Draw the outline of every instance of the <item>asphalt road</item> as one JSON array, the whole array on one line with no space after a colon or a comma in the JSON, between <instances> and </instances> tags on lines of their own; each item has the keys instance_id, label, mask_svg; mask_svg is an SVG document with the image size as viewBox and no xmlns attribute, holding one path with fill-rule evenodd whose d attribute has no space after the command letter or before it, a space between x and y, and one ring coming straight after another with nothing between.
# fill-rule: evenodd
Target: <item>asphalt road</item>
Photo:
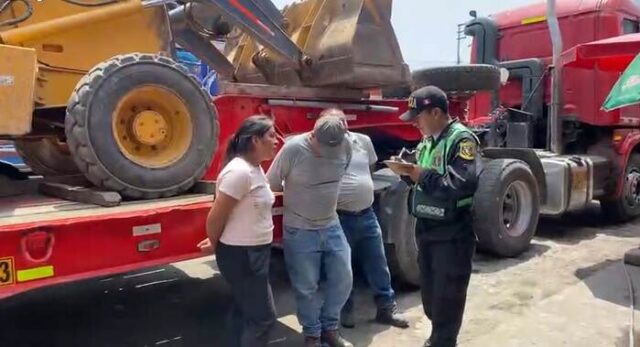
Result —
<instances>
[{"instance_id":1,"label":"asphalt road","mask_svg":"<svg viewBox=\"0 0 640 347\"><path fill-rule=\"evenodd\" d=\"M640 221L623 225L610 225L600 221L597 209L560 219L542 221L533 245L528 252L516 259L498 259L482 254L476 256L465 318L459 346L626 346L628 342L629 312L629 295L620 259L626 250L640 245ZM27 293L0 302L0 346L226 346L225 324L231 299L228 288L216 271L215 261L209 257L196 260L119 276L53 287ZM382 326L371 321L374 311L370 294L358 284L356 329L344 331L344 335L357 346L391 347L421 346L431 327L422 312L419 292L408 289L399 289L399 304L411 321L413 326L404 330ZM272 277L279 319L270 344L275 347L299 346L301 341L292 293L287 282L280 251L274 250ZM628 267L636 287L640 292L640 271Z\"/></svg>"}]
</instances>

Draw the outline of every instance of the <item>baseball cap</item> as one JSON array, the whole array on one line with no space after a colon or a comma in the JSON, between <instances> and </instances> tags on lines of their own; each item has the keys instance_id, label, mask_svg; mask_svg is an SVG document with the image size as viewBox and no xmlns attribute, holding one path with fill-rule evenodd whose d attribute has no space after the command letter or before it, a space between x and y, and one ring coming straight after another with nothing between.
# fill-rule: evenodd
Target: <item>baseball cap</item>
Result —
<instances>
[{"instance_id":1,"label":"baseball cap","mask_svg":"<svg viewBox=\"0 0 640 347\"><path fill-rule=\"evenodd\" d=\"M345 137L347 130L341 117L334 115L327 115L319 118L316 122L313 131L315 137L320 144L333 147L340 145Z\"/></svg>"},{"instance_id":2,"label":"baseball cap","mask_svg":"<svg viewBox=\"0 0 640 347\"><path fill-rule=\"evenodd\" d=\"M416 118L422 111L436 107L442 109L445 113L448 112L448 102L446 93L438 87L432 86L426 86L414 91L410 96L408 101L409 105L409 109L398 118L403 121L410 121Z\"/></svg>"}]
</instances>

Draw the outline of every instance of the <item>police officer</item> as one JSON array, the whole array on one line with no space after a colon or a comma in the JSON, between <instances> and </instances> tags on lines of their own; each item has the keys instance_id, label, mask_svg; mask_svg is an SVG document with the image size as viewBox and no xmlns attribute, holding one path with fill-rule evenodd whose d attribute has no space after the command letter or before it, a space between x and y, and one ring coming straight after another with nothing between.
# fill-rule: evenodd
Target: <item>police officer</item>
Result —
<instances>
[{"instance_id":1,"label":"police officer","mask_svg":"<svg viewBox=\"0 0 640 347\"><path fill-rule=\"evenodd\" d=\"M417 164L407 165L402 169L393 170L410 179L412 186L409 202L410 212L417 218L416 239L419 250L418 260L421 273L421 292L424 311L432 324L431 336L423 346L442 347L455 346L463 318L468 285L472 268L472 258L475 251L476 239L472 229L470 208L477 185L477 176L480 171L480 159L478 153L479 141L469 129L449 116L447 96L440 88L427 86L413 92L409 99L409 110L399 118L411 123L419 129L424 136L416 151Z\"/></svg>"}]
</instances>

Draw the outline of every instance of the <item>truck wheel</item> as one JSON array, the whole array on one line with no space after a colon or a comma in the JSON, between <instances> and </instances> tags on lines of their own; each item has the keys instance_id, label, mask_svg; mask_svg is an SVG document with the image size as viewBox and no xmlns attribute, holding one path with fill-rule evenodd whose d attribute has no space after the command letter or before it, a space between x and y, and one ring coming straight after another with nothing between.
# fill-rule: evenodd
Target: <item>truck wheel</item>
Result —
<instances>
[{"instance_id":1,"label":"truck wheel","mask_svg":"<svg viewBox=\"0 0 640 347\"><path fill-rule=\"evenodd\" d=\"M492 65L472 64L474 65L461 65L431 68L417 70L412 73L413 84L415 89L430 85L436 86L446 92L462 92L496 90L500 87L500 69Z\"/></svg>"},{"instance_id":2,"label":"truck wheel","mask_svg":"<svg viewBox=\"0 0 640 347\"><path fill-rule=\"evenodd\" d=\"M640 154L636 153L632 153L629 158L625 172L625 181L622 196L615 200L611 201L601 201L601 208L604 215L610 220L614 222L626 222L640 215Z\"/></svg>"},{"instance_id":3,"label":"truck wheel","mask_svg":"<svg viewBox=\"0 0 640 347\"><path fill-rule=\"evenodd\" d=\"M117 56L96 66L79 82L70 99L65 122L65 130L71 152L80 171L96 186L115 191L126 197L147 199L176 195L190 188L203 174L210 164L218 142L218 122L216 112L207 93L202 89L196 78L188 74L187 70L169 58L146 54L128 54Z\"/></svg>"},{"instance_id":4,"label":"truck wheel","mask_svg":"<svg viewBox=\"0 0 640 347\"><path fill-rule=\"evenodd\" d=\"M80 172L74 161L67 144L53 137L49 137L38 139L16 139L15 146L17 152L21 157L26 165L30 168L33 173L43 176L58 176L79 174Z\"/></svg>"},{"instance_id":5,"label":"truck wheel","mask_svg":"<svg viewBox=\"0 0 640 347\"><path fill-rule=\"evenodd\" d=\"M397 281L406 286L413 287L420 285L420 273L417 260L418 251L415 239L415 231L416 221L414 217L410 215L407 204L410 187L389 169L384 169L374 173L374 180L383 181L390 186L377 196L375 207L377 215L385 240L391 240L385 246L387 259L392 277Z\"/></svg>"},{"instance_id":6,"label":"truck wheel","mask_svg":"<svg viewBox=\"0 0 640 347\"><path fill-rule=\"evenodd\" d=\"M529 248L532 239L537 227L539 215L539 193L537 183L529 167L523 161L512 159L496 159L488 162L479 179L478 189L475 195L473 204L474 230L479 240L479 248L502 257L512 257L517 256Z\"/></svg>"}]
</instances>

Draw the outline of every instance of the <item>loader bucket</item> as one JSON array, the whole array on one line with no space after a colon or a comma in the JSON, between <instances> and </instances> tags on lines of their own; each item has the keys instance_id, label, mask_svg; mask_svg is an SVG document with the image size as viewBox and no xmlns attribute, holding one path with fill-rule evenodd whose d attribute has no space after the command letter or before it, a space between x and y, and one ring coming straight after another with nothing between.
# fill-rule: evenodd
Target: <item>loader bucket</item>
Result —
<instances>
[{"instance_id":1,"label":"loader bucket","mask_svg":"<svg viewBox=\"0 0 640 347\"><path fill-rule=\"evenodd\" d=\"M283 10L284 22L282 26L286 33L310 59L299 66L291 66L284 58L262 46L248 35L242 35L228 41L228 57L235 67L235 77L238 82L280 85L320 87L340 87L361 89L410 84L410 73L408 67L404 62L391 22L392 0L305 0L286 6Z\"/></svg>"}]
</instances>

